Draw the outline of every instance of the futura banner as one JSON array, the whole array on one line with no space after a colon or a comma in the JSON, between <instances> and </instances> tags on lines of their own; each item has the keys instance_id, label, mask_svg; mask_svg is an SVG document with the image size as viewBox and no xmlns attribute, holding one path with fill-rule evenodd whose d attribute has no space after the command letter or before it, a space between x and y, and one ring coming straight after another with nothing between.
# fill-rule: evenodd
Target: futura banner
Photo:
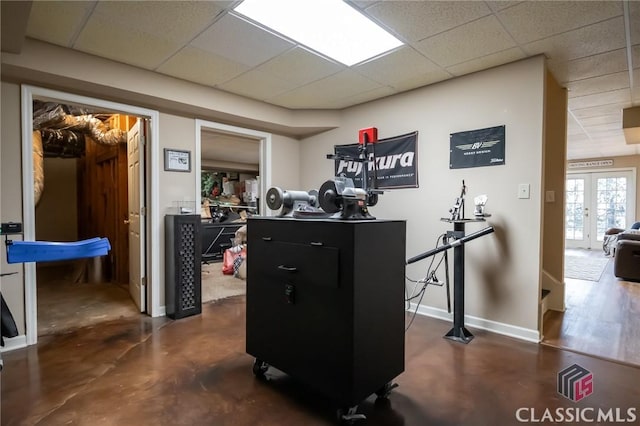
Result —
<instances>
[{"instance_id":1,"label":"futura banner","mask_svg":"<svg viewBox=\"0 0 640 426\"><path fill-rule=\"evenodd\" d=\"M417 139L418 131L390 138L381 139L374 143L367 145L369 187L376 187L381 189L418 188L417 157ZM356 187L362 187L362 169L364 162L355 160L359 158L360 152L358 144L338 145L333 147L337 158L335 162L335 176L352 178ZM373 181L375 176L377 185Z\"/></svg>"}]
</instances>

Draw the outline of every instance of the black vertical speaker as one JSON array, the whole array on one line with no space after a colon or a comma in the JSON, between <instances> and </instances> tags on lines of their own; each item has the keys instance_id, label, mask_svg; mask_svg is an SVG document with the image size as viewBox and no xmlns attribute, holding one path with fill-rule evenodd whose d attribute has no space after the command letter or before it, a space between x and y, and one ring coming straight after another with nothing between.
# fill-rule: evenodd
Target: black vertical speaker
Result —
<instances>
[{"instance_id":1,"label":"black vertical speaker","mask_svg":"<svg viewBox=\"0 0 640 426\"><path fill-rule=\"evenodd\" d=\"M201 313L202 308L201 287L201 249L202 243L201 218L197 215L165 215L165 303L167 316L173 319L177 319Z\"/></svg>"}]
</instances>

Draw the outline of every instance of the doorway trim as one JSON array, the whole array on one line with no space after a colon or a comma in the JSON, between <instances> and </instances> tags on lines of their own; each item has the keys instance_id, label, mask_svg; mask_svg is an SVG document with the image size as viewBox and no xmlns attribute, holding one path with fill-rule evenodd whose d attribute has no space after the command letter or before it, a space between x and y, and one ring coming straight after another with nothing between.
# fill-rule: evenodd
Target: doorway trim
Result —
<instances>
[{"instance_id":1,"label":"doorway trim","mask_svg":"<svg viewBox=\"0 0 640 426\"><path fill-rule=\"evenodd\" d=\"M29 85L21 85L22 178L23 236L24 240L31 241L35 240L35 210L33 164L32 154L33 150L32 134L33 130L33 97L61 103L70 103L108 109L115 112L144 117L150 120L150 140L145 146L148 163L147 175L150 179L150 186L146 187L149 204L148 208L150 221L147 225L147 234L149 239L155 238L152 236L160 234L154 230L159 230L160 223L159 214L159 143L159 111L53 90ZM26 344L31 345L37 343L37 295L35 262L24 263L25 302ZM159 244L150 241L149 247L150 259L146 264L149 287L147 314L153 317L165 315L160 305L160 293Z\"/></svg>"},{"instance_id":2,"label":"doorway trim","mask_svg":"<svg viewBox=\"0 0 640 426\"><path fill-rule=\"evenodd\" d=\"M266 166L271 164L272 154L272 134L260 131L239 127L198 119L195 120L195 153L194 158L196 195L195 200L196 209L199 209L201 204L201 134L204 129L214 130L234 135L247 137L258 140L260 144L260 162L259 166L260 186L260 194L266 194L267 189L271 187L271 167ZM266 201L264 196L260 196L259 212L266 212Z\"/></svg>"}]
</instances>

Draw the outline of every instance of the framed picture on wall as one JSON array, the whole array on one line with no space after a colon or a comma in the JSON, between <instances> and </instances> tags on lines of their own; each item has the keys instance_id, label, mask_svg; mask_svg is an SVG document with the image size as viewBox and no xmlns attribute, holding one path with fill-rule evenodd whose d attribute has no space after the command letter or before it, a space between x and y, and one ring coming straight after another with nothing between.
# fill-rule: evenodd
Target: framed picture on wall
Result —
<instances>
[{"instance_id":1,"label":"framed picture on wall","mask_svg":"<svg viewBox=\"0 0 640 426\"><path fill-rule=\"evenodd\" d=\"M168 171L191 172L190 151L165 148L164 151L164 170Z\"/></svg>"}]
</instances>

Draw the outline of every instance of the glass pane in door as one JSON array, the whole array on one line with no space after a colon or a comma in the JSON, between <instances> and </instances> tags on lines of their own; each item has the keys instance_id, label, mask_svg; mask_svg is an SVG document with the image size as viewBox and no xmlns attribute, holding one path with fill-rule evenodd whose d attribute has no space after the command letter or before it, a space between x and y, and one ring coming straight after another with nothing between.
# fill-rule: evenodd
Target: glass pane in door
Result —
<instances>
[{"instance_id":1,"label":"glass pane in door","mask_svg":"<svg viewBox=\"0 0 640 426\"><path fill-rule=\"evenodd\" d=\"M612 227L626 228L627 202L627 177L598 177L596 187L596 211L597 215L596 230L597 240L602 242L605 230Z\"/></svg>"},{"instance_id":2,"label":"glass pane in door","mask_svg":"<svg viewBox=\"0 0 640 426\"><path fill-rule=\"evenodd\" d=\"M585 180L581 178L568 178L566 186L566 206L565 237L569 240L584 240L584 210Z\"/></svg>"}]
</instances>

